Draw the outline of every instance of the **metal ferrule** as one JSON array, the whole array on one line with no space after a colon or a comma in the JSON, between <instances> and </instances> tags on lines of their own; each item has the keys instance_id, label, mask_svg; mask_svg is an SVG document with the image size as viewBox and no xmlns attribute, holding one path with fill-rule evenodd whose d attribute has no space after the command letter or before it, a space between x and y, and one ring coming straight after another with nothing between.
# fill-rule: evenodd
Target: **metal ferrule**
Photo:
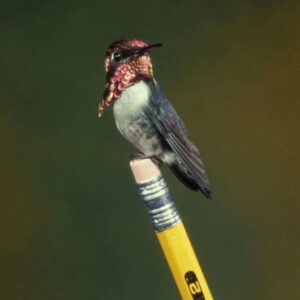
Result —
<instances>
[{"instance_id":1,"label":"metal ferrule","mask_svg":"<svg viewBox=\"0 0 300 300\"><path fill-rule=\"evenodd\" d=\"M172 227L180 221L180 217L175 206L173 201L172 201L170 193L166 183L162 176L158 176L158 177L152 180L143 183L137 184L138 190L147 210L150 217L151 222L153 226L156 231L162 231Z\"/></svg>"}]
</instances>

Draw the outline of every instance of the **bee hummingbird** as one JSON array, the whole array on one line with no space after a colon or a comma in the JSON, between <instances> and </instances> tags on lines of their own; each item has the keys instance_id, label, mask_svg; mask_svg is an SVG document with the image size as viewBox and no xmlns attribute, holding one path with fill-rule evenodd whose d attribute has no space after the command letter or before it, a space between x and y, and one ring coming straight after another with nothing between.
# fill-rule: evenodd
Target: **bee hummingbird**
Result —
<instances>
[{"instance_id":1,"label":"bee hummingbird","mask_svg":"<svg viewBox=\"0 0 300 300\"><path fill-rule=\"evenodd\" d=\"M147 157L152 159L156 162L163 163L169 166L172 171L179 179L184 184L189 188L196 191L200 191L208 198L212 197L208 179L198 151L196 147L191 141L187 130L182 121L154 78L151 60L149 53L151 49L162 46L162 44L154 44L150 45L138 39L124 39L112 43L107 49L105 61L105 69L107 73L106 84L104 93L99 105L98 115L101 116L105 107L112 105L115 122L119 132L141 152L137 157Z\"/></svg>"}]
</instances>

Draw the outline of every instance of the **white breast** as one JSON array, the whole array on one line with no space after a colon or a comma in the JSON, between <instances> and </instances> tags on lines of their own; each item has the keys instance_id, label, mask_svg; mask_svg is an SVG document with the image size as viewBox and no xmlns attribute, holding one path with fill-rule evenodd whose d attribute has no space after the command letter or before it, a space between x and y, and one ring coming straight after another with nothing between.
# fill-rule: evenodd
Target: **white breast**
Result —
<instances>
[{"instance_id":1,"label":"white breast","mask_svg":"<svg viewBox=\"0 0 300 300\"><path fill-rule=\"evenodd\" d=\"M144 108L148 104L149 98L149 88L144 81L139 81L139 82L128 88L124 90L120 98L116 100L113 107L114 116L118 127L123 123L131 119L134 119Z\"/></svg>"}]
</instances>

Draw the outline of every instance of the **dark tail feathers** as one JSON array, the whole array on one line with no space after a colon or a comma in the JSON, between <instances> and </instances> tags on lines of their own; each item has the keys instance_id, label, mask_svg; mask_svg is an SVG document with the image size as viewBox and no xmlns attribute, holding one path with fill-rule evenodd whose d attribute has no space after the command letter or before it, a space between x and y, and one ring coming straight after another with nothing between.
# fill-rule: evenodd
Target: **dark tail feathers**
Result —
<instances>
[{"instance_id":1,"label":"dark tail feathers","mask_svg":"<svg viewBox=\"0 0 300 300\"><path fill-rule=\"evenodd\" d=\"M178 164L174 164L169 166L171 170L178 179L186 186L191 189L195 191L200 191L204 194L206 198L211 199L212 193L208 183L201 180L196 181L182 165Z\"/></svg>"}]
</instances>

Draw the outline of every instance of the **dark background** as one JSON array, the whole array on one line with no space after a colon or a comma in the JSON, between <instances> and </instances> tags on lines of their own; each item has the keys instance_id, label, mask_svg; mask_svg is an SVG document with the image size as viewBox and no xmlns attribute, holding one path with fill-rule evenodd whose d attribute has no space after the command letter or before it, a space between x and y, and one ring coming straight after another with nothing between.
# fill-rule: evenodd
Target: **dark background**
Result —
<instances>
[{"instance_id":1,"label":"dark background","mask_svg":"<svg viewBox=\"0 0 300 300\"><path fill-rule=\"evenodd\" d=\"M113 41L124 37L139 38L151 43L162 42L164 47L153 52L154 74L186 124L195 143L199 146L214 192L213 201L208 201L201 195L187 190L164 168L164 172L203 268L215 299L296 299L299 295L300 264L299 211L299 32L300 24L299 1L233 1L170 1L85 1L6 1L0 0L0 177L0 298L5 300L68 299L179 299L177 290L135 188L128 166L129 156L135 150L117 133L110 109L106 110L102 119L97 119L97 105L103 91L105 80L103 62L106 46Z\"/></svg>"}]
</instances>

